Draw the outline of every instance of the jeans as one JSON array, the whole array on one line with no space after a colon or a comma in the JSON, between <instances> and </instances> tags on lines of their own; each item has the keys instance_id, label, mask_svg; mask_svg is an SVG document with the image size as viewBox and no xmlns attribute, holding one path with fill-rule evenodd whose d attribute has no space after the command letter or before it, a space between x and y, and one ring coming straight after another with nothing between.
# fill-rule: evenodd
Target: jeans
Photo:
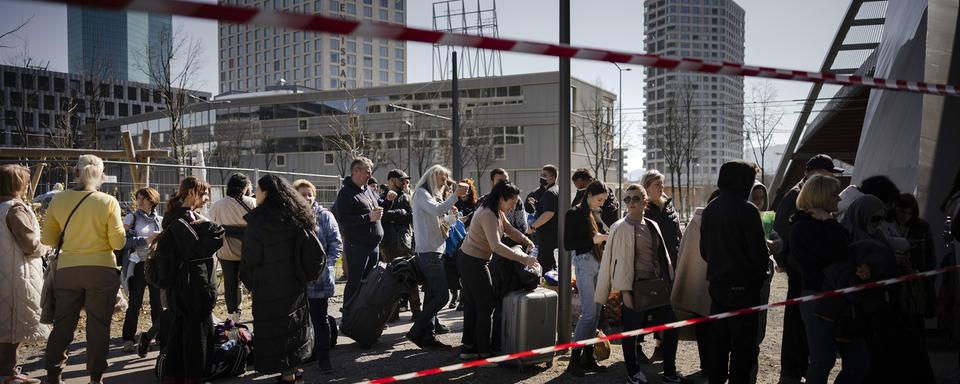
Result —
<instances>
[{"instance_id":1,"label":"jeans","mask_svg":"<svg viewBox=\"0 0 960 384\"><path fill-rule=\"evenodd\" d=\"M781 355L781 377L792 378L799 378L804 377L808 367L808 347L805 329L798 305L791 305L784 308ZM800 272L788 268L787 273L788 282L787 299L791 299L801 296L801 288L802 282Z\"/></svg>"},{"instance_id":2,"label":"jeans","mask_svg":"<svg viewBox=\"0 0 960 384\"><path fill-rule=\"evenodd\" d=\"M144 265L141 261L133 265L134 270L133 274L128 281L129 293L129 301L122 327L122 340L127 341L134 341L138 326L138 320L143 305L144 297L144 291L148 289L149 293L151 328L157 324L159 316L162 310L160 298L160 290L152 285L147 284L144 273Z\"/></svg>"},{"instance_id":3,"label":"jeans","mask_svg":"<svg viewBox=\"0 0 960 384\"><path fill-rule=\"evenodd\" d=\"M329 362L329 353L331 341L331 332L327 318L328 314L328 298L320 298L318 299L308 299L311 320L314 332L314 338L313 355L319 363Z\"/></svg>"},{"instance_id":4,"label":"jeans","mask_svg":"<svg viewBox=\"0 0 960 384\"><path fill-rule=\"evenodd\" d=\"M425 253L417 253L415 259L424 278L423 284L424 296L422 309L416 318L414 324L409 332L413 338L418 338L433 334L434 326L437 322L436 315L448 302L449 296L446 275L440 253L429 252Z\"/></svg>"},{"instance_id":5,"label":"jeans","mask_svg":"<svg viewBox=\"0 0 960 384\"><path fill-rule=\"evenodd\" d=\"M377 265L379 258L379 252L378 247L361 244L351 243L344 244L344 255L350 270L344 292L344 303L349 303L350 299L359 291L362 282L373 268Z\"/></svg>"},{"instance_id":6,"label":"jeans","mask_svg":"<svg viewBox=\"0 0 960 384\"><path fill-rule=\"evenodd\" d=\"M818 301L811 301L798 304L805 328L809 349L809 366L806 372L806 384L822 384L827 382L828 376L836 361L838 351L842 360L842 368L835 381L836 384L861 383L866 375L869 364L869 353L865 339L861 338L851 342L843 343L836 342L834 324L815 315L815 309ZM803 290L802 295L816 294L816 291L808 290Z\"/></svg>"},{"instance_id":7,"label":"jeans","mask_svg":"<svg viewBox=\"0 0 960 384\"><path fill-rule=\"evenodd\" d=\"M464 306L463 329L462 343L466 346L473 346L478 353L491 353L491 347L492 315L496 302L492 280L488 266L489 262L463 253L459 250L456 257L459 272L461 276L462 296L466 298L463 302Z\"/></svg>"},{"instance_id":8,"label":"jeans","mask_svg":"<svg viewBox=\"0 0 960 384\"><path fill-rule=\"evenodd\" d=\"M757 342L759 322L759 316L754 313L713 321L709 329L710 336L709 383L723 383L729 378L730 384L746 384L751 382L752 371L758 360L759 346ZM710 283L709 292L712 300L711 311L714 314L755 306L761 302L760 287L747 287L733 286L717 283Z\"/></svg>"},{"instance_id":9,"label":"jeans","mask_svg":"<svg viewBox=\"0 0 960 384\"><path fill-rule=\"evenodd\" d=\"M218 259L221 265L224 283L224 295L228 313L232 313L239 312L240 301L241 299L239 280L240 261L234 261Z\"/></svg>"},{"instance_id":10,"label":"jeans","mask_svg":"<svg viewBox=\"0 0 960 384\"><path fill-rule=\"evenodd\" d=\"M553 252L558 248L558 242L556 229L545 232L539 231L535 235L536 245L538 248L538 256L537 254L538 263L541 265L543 274L557 267L557 262Z\"/></svg>"},{"instance_id":11,"label":"jeans","mask_svg":"<svg viewBox=\"0 0 960 384\"><path fill-rule=\"evenodd\" d=\"M622 306L621 311L621 322L625 331L638 329L649 326L668 323L676 321L676 316L671 306L665 306L644 311L638 311ZM676 353L678 342L678 331L674 329L663 332L662 342L660 347L663 355L663 371L665 375L672 375L677 373L676 364ZM628 375L632 376L641 370L637 360L637 337L627 337L622 339L621 343Z\"/></svg>"},{"instance_id":12,"label":"jeans","mask_svg":"<svg viewBox=\"0 0 960 384\"><path fill-rule=\"evenodd\" d=\"M598 319L599 306L594 300L595 293L599 270L599 263L591 252L574 255L572 259L575 272L577 279L576 281L581 303L581 310L574 333L574 340L577 341L592 338L596 336L596 332Z\"/></svg>"}]
</instances>

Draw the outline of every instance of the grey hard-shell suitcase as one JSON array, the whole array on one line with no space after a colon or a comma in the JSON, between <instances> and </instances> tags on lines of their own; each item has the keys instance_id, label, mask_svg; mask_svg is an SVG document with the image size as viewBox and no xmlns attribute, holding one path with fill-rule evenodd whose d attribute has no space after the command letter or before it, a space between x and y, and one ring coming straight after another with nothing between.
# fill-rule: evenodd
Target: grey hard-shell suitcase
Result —
<instances>
[{"instance_id":1,"label":"grey hard-shell suitcase","mask_svg":"<svg viewBox=\"0 0 960 384\"><path fill-rule=\"evenodd\" d=\"M551 290L543 288L537 288L533 291L518 291L507 294L503 299L502 330L502 348L504 354L507 354L556 345L558 298L557 293ZM550 367L553 363L554 353L548 353L521 359L515 359L502 363L505 365L519 367L545 363Z\"/></svg>"}]
</instances>

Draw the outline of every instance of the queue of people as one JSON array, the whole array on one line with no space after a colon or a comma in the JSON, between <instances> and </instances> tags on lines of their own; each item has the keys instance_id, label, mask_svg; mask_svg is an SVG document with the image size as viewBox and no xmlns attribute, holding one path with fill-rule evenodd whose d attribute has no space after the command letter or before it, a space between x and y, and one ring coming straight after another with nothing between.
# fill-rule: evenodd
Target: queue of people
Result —
<instances>
[{"instance_id":1,"label":"queue of people","mask_svg":"<svg viewBox=\"0 0 960 384\"><path fill-rule=\"evenodd\" d=\"M302 383L304 364L317 363L321 375L333 374L330 299L335 296L335 265L340 258L349 274L343 300L349 304L378 263L409 258L421 275L423 301L417 289L408 295L413 324L405 338L424 351L452 348L437 337L452 331L436 317L444 306L462 306L464 321L458 358L468 360L500 354L502 300L509 289L500 279L502 269L513 265L546 274L557 267L557 257L570 257L581 305L572 340L593 339L602 328L601 309L619 296L620 323L625 330L767 304L773 271L786 273L789 298L935 268L933 237L913 195L900 193L890 179L876 175L844 190L836 177L843 172L828 155L816 155L807 162L804 179L786 194L774 212L768 212L768 194L752 164L734 160L720 167L716 190L684 227L665 189L663 173L650 169L639 183L626 186L621 200L588 169L576 169L570 180L578 190L565 217L565 232L558 237L560 175L553 165L542 166L539 188L524 196L502 168L489 172L490 192L481 196L474 180L452 180L450 170L438 164L429 167L411 189L411 178L401 169L390 170L382 187L372 179L373 163L365 158L354 159L331 208L320 205L314 184L267 174L253 183L243 174L230 175L225 197L213 203L205 217L211 186L197 177L184 177L161 216L159 192L149 187L135 191L136 208L122 219L118 200L98 191L103 179L103 160L86 154L76 164L77 187L58 192L50 201L42 227L22 198L31 177L27 168L10 164L0 167L0 239L14 263L0 268L1 296L15 297L15 307L4 308L11 321L0 322L0 376L12 383L38 383L16 371L18 345L47 337L45 360L48 383L59 383L81 310L86 313L87 369L92 383L102 382L110 336L110 323L121 284L130 300L123 326L123 351L146 356L155 339L160 349L156 370L163 383L200 383L206 378L215 325L217 265L222 270L228 321L242 321L242 286L251 294L253 366L262 374L276 374L278 382ZM825 383L839 355L842 362L838 383L879 382L893 378L905 382L934 382L924 343L924 319L937 315L935 290L928 278L913 285L893 286L786 307L783 323L780 382ZM697 378L714 383L750 383L756 380L760 342L764 339L766 314L750 313L694 326L701 371L684 378L677 368L678 330L656 333L656 357L663 360L660 383L682 383ZM627 337L622 342L627 384L649 382L643 366L651 361L639 347L640 337ZM607 371L590 346L573 349L567 371L576 378ZM319 278L303 282L299 256L303 234L318 244ZM151 326L136 337L145 296L149 299ZM906 359L912 370L895 368Z\"/></svg>"}]
</instances>

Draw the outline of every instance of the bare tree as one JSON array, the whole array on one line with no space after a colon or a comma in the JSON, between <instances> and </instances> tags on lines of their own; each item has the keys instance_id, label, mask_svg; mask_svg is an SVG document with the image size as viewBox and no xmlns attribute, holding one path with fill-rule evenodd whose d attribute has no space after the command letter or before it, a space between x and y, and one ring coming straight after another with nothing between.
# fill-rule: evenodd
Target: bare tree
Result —
<instances>
[{"instance_id":1,"label":"bare tree","mask_svg":"<svg viewBox=\"0 0 960 384\"><path fill-rule=\"evenodd\" d=\"M504 144L503 141L504 136L502 132L498 135L495 132L495 128L490 127L483 123L483 119L475 114L472 119L463 131L463 135L465 159L462 164L471 166L475 172L475 179L480 180L492 164L496 159L496 148ZM482 183L477 183L478 192L482 192Z\"/></svg>"},{"instance_id":2,"label":"bare tree","mask_svg":"<svg viewBox=\"0 0 960 384\"><path fill-rule=\"evenodd\" d=\"M697 86L689 81L683 81L676 91L677 98L679 102L679 115L682 128L681 133L681 149L686 178L686 188L683 193L681 210L688 218L692 211L691 196L691 189L693 185L691 181L692 165L698 159L704 138L703 119L696 105L697 99Z\"/></svg>"},{"instance_id":3,"label":"bare tree","mask_svg":"<svg viewBox=\"0 0 960 384\"><path fill-rule=\"evenodd\" d=\"M665 108L661 111L654 110L654 114L658 122L656 127L651 129L657 129L655 137L654 144L662 151L666 169L665 170L669 176L673 194L676 196L682 188L682 167L684 163L683 140L683 128L678 97L674 94L667 99Z\"/></svg>"},{"instance_id":4,"label":"bare tree","mask_svg":"<svg viewBox=\"0 0 960 384\"><path fill-rule=\"evenodd\" d=\"M744 114L744 126L754 159L761 169L761 183L765 183L765 156L772 144L774 133L779 126L784 113L782 109L776 106L775 102L778 93L771 81L767 80L752 87L751 98L750 102L746 103Z\"/></svg>"},{"instance_id":5,"label":"bare tree","mask_svg":"<svg viewBox=\"0 0 960 384\"><path fill-rule=\"evenodd\" d=\"M243 155L254 152L251 142L251 132L255 132L254 122L248 121L227 121L215 123L215 130L216 134L212 137L214 147L204 154L207 156L206 163L219 167L240 167L242 159L252 157ZM231 172L226 172L223 170L218 170L220 178L225 185L227 180Z\"/></svg>"},{"instance_id":6,"label":"bare tree","mask_svg":"<svg viewBox=\"0 0 960 384\"><path fill-rule=\"evenodd\" d=\"M3 42L10 37L18 37L17 32L19 31L32 21L35 15L31 15L30 17L23 21L15 27L5 32L0 33L0 48L14 48L14 45L6 45L8 44Z\"/></svg>"},{"instance_id":7,"label":"bare tree","mask_svg":"<svg viewBox=\"0 0 960 384\"><path fill-rule=\"evenodd\" d=\"M33 116L36 112L26 112L27 108L38 110L41 97L38 90L33 84L34 74L26 72L16 81L16 85L10 93L10 105L14 108L20 107L21 111L13 114L12 124L17 135L21 139L21 147L42 146L43 136L42 132L33 132ZM35 60L29 52L29 40L23 39L19 50L7 57L7 62L11 65L26 68L43 70L46 69L35 64L40 64L40 60ZM30 84L25 83L29 79Z\"/></svg>"},{"instance_id":8,"label":"bare tree","mask_svg":"<svg viewBox=\"0 0 960 384\"><path fill-rule=\"evenodd\" d=\"M160 32L160 43L152 42L139 53L136 67L147 77L164 104L166 116L169 120L169 141L173 151L173 157L178 164L186 164L190 156L188 152L189 134L183 123L184 114L188 112L188 107L192 102L189 89L196 88L197 74L202 64L201 55L202 46L199 40L192 37L179 30L175 33L169 29L165 29Z\"/></svg>"},{"instance_id":9,"label":"bare tree","mask_svg":"<svg viewBox=\"0 0 960 384\"><path fill-rule=\"evenodd\" d=\"M616 150L613 142L616 135L616 122L614 117L613 100L606 97L601 92L597 91L594 96L585 100L579 112L573 114L580 118L580 123L574 126L574 140L579 140L586 155L589 166L598 179L605 182L610 169L616 162L615 158ZM602 89L602 85L598 80L594 86L598 89Z\"/></svg>"},{"instance_id":10,"label":"bare tree","mask_svg":"<svg viewBox=\"0 0 960 384\"><path fill-rule=\"evenodd\" d=\"M356 98L351 97L345 104L343 109L344 113L333 118L333 123L329 125L333 134L323 137L324 142L335 150L337 168L341 175L349 175L349 165L353 159L363 156L369 158L374 164L373 172L379 167L388 163L385 149L375 140L367 129L359 111L360 106Z\"/></svg>"}]
</instances>

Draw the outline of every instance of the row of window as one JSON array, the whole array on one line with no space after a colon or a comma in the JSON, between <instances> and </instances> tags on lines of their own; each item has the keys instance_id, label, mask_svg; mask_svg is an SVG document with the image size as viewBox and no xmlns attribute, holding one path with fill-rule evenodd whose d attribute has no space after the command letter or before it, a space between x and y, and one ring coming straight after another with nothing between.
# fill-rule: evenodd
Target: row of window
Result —
<instances>
[{"instance_id":1,"label":"row of window","mask_svg":"<svg viewBox=\"0 0 960 384\"><path fill-rule=\"evenodd\" d=\"M125 99L125 100L158 103L162 102L160 92L153 90L135 86L113 85L105 83L100 83L95 87L92 81L83 81L58 77L52 77L52 88L51 84L51 76L45 75L36 75L29 73L18 73L11 71L3 71L3 87L26 91L50 91L63 94L69 90L82 93L88 96L96 96L104 98ZM200 99L207 99L204 95Z\"/></svg>"}]
</instances>

